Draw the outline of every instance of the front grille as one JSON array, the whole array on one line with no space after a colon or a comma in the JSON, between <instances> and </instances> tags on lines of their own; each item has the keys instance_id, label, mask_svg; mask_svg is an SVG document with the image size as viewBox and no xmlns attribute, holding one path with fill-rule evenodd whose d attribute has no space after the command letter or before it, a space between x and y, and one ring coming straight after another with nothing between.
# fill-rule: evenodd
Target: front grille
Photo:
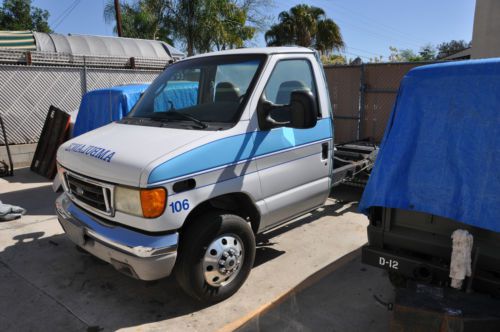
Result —
<instances>
[{"instance_id":1,"label":"front grille","mask_svg":"<svg viewBox=\"0 0 500 332\"><path fill-rule=\"evenodd\" d=\"M111 208L110 204L111 200L111 192L110 188L99 185L93 181L91 182L83 178L74 176L73 174L66 173L66 181L69 193L76 201L107 214L111 214Z\"/></svg>"}]
</instances>

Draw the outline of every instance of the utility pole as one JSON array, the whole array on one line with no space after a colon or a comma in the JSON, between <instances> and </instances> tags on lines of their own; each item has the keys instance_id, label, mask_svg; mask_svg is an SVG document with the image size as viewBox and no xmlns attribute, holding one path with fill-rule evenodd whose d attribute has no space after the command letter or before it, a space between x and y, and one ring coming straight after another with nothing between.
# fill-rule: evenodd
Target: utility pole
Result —
<instances>
[{"instance_id":1,"label":"utility pole","mask_svg":"<svg viewBox=\"0 0 500 332\"><path fill-rule=\"evenodd\" d=\"M122 25L121 12L119 0L114 0L115 11L116 15L117 28L118 36L121 37L122 37Z\"/></svg>"}]
</instances>

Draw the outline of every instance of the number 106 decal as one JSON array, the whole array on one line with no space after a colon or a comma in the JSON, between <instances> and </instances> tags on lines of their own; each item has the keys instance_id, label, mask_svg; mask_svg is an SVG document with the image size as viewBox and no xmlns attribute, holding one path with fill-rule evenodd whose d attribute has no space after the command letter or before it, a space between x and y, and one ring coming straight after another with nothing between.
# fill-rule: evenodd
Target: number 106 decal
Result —
<instances>
[{"instance_id":1,"label":"number 106 decal","mask_svg":"<svg viewBox=\"0 0 500 332\"><path fill-rule=\"evenodd\" d=\"M184 210L188 210L190 206L189 203L188 199L185 199L181 201L175 201L169 204L172 213L178 213Z\"/></svg>"},{"instance_id":2,"label":"number 106 decal","mask_svg":"<svg viewBox=\"0 0 500 332\"><path fill-rule=\"evenodd\" d=\"M399 262L395 260L389 259L387 259L383 257L379 257L379 265L384 266L388 266L388 267L393 269L398 270L398 268Z\"/></svg>"}]
</instances>

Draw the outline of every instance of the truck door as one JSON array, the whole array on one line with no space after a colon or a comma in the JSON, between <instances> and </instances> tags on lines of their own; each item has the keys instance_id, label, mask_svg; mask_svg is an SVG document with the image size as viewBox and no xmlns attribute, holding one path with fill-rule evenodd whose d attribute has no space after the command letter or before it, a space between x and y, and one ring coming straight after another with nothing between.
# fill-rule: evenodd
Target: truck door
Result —
<instances>
[{"instance_id":1,"label":"truck door","mask_svg":"<svg viewBox=\"0 0 500 332\"><path fill-rule=\"evenodd\" d=\"M271 148L272 153L263 155L257 162L263 196L268 212L262 219L262 228L267 228L324 204L329 192L329 176L331 164L330 157L332 141L331 120L328 115L322 114L318 94L318 85L314 75L313 64L309 58L286 58L277 61L265 87L261 98L276 104L289 104L292 91L298 90L308 90L312 92L318 104L318 120L315 127L308 129L298 129L282 127L259 131L255 142L259 150ZM321 90L326 88L321 80Z\"/></svg>"}]
</instances>

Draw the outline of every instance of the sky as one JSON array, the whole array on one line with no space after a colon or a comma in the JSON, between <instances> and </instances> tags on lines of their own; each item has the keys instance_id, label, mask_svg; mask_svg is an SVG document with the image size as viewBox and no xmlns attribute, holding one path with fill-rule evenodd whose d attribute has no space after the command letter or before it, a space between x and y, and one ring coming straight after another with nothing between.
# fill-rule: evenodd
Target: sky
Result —
<instances>
[{"instance_id":1,"label":"sky","mask_svg":"<svg viewBox=\"0 0 500 332\"><path fill-rule=\"evenodd\" d=\"M359 56L365 60L382 55L385 59L390 54L389 47L393 46L399 49L411 49L418 51L422 46L430 43L434 45L453 39L471 41L472 34L475 0L422 0L416 1L400 0L274 0L272 7L267 9L276 22L279 13L299 3L305 3L323 8L327 16L335 21L339 25L346 47L344 53L349 59ZM103 16L103 11L106 0L33 0L33 5L48 10L50 14L49 23L54 31L65 34L113 35L113 24L105 24ZM252 46L265 46L264 34L260 34L248 44ZM76 7L71 6L75 3Z\"/></svg>"}]
</instances>

